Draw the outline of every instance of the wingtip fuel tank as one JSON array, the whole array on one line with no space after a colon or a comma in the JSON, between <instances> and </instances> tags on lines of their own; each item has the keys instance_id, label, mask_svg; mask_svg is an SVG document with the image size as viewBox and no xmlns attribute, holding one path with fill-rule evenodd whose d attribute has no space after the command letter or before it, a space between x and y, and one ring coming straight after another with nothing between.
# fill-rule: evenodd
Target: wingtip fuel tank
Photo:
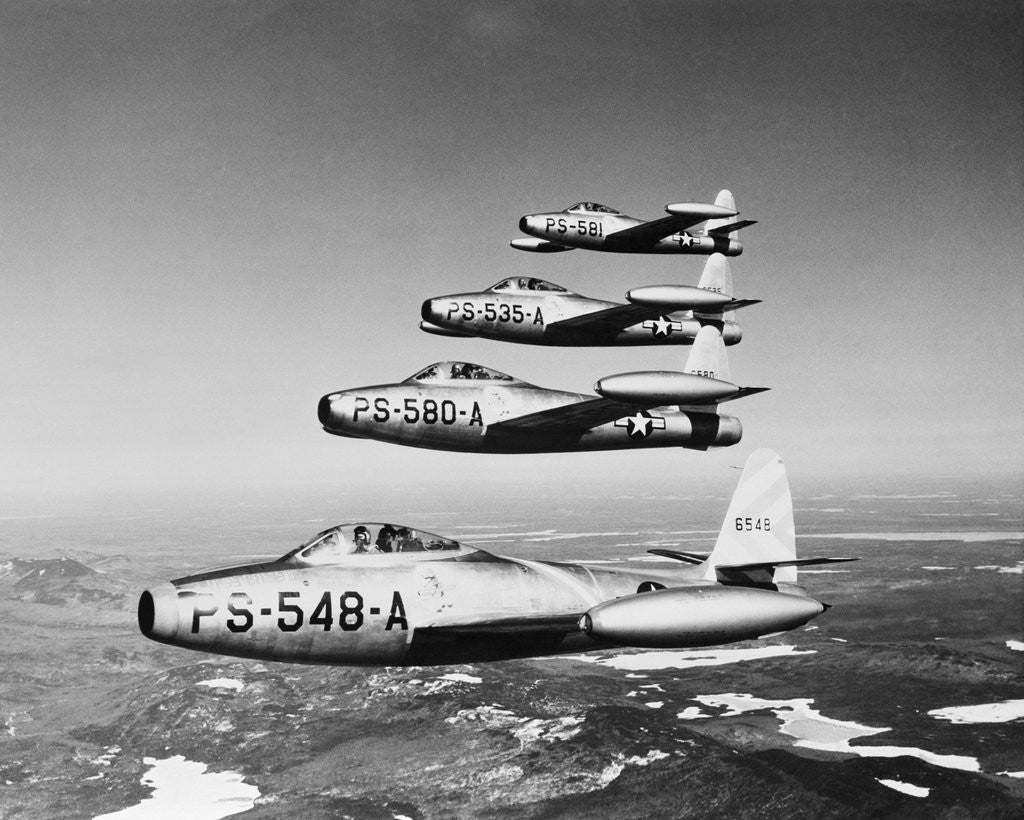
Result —
<instances>
[{"instance_id":1,"label":"wingtip fuel tank","mask_svg":"<svg viewBox=\"0 0 1024 820\"><path fill-rule=\"evenodd\" d=\"M729 218L738 215L736 210L716 204L686 202L666 205L664 210L670 214L678 216L699 218L700 220Z\"/></svg>"},{"instance_id":2,"label":"wingtip fuel tank","mask_svg":"<svg viewBox=\"0 0 1024 820\"><path fill-rule=\"evenodd\" d=\"M687 646L709 646L750 639L793 629L806 623L824 611L824 605L812 598L759 588L710 585L694 587L666 589L641 593L604 602L589 610L580 620L580 628L593 639L614 644L651 648Z\"/></svg>"},{"instance_id":3,"label":"wingtip fuel tank","mask_svg":"<svg viewBox=\"0 0 1024 820\"><path fill-rule=\"evenodd\" d=\"M625 402L634 402L643 399L649 402L655 401L661 404L670 405L680 404L687 405L716 403L735 396L741 388L729 382L694 374L666 371L639 371L602 377L593 388L598 394L608 399Z\"/></svg>"},{"instance_id":4,"label":"wingtip fuel tank","mask_svg":"<svg viewBox=\"0 0 1024 820\"><path fill-rule=\"evenodd\" d=\"M682 285L656 285L633 288L624 295L631 304L660 308L667 310L690 310L702 313L721 311L734 301L731 295L715 292L698 287Z\"/></svg>"}]
</instances>

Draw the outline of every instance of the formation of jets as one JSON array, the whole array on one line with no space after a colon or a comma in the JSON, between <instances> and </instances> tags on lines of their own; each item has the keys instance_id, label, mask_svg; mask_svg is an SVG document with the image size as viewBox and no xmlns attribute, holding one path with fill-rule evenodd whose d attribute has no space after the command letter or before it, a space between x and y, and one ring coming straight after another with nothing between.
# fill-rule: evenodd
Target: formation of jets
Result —
<instances>
[{"instance_id":1,"label":"formation of jets","mask_svg":"<svg viewBox=\"0 0 1024 820\"><path fill-rule=\"evenodd\" d=\"M797 558L790 491L782 459L767 449L749 457L716 543L710 555L664 549L650 550L667 561L662 568L551 562L499 556L411 526L368 520L331 527L277 559L199 572L146 590L139 599L138 618L142 634L162 643L231 655L293 662L356 665L443 664L568 653L613 647L699 647L755 638L800 626L827 609L797 586L796 566L854 559ZM735 233L754 222L738 219L733 195L723 190L713 204L686 203L666 206L669 216L646 223L593 203L580 203L560 213L523 216L519 228L532 237L511 242L516 249L549 252L581 248L616 252L708 254L698 286L667 284L633 288L623 304L588 298L536 277L508 277L485 291L436 297L423 303L421 328L428 333L539 345L594 346L679 344L692 346L681 372L642 370L599 377L590 395L542 388L482 365L460 361L435 362L400 382L337 390L321 397L317 416L326 433L430 449L485 453L534 453L676 446L696 450L735 445L743 435L740 420L721 411L724 403L768 389L732 383L725 348L743 337L734 312L760 300L735 298L729 260L743 251Z\"/></svg>"}]
</instances>

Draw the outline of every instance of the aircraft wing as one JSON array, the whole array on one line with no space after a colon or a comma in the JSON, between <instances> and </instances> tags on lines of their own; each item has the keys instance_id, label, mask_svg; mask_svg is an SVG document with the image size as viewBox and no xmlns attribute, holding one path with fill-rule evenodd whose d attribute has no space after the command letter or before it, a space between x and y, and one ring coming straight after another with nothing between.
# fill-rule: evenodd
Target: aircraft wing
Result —
<instances>
[{"instance_id":1,"label":"aircraft wing","mask_svg":"<svg viewBox=\"0 0 1024 820\"><path fill-rule=\"evenodd\" d=\"M580 402L572 403L523 415L492 424L488 426L488 433L514 432L546 432L582 430L614 421L625 416L631 415L641 408L647 406L660 406L661 402L647 405L637 402L629 403L602 398L595 398Z\"/></svg>"},{"instance_id":2,"label":"aircraft wing","mask_svg":"<svg viewBox=\"0 0 1024 820\"><path fill-rule=\"evenodd\" d=\"M564 331L574 331L573 336L579 331L585 331L596 337L613 337L622 330L639 322L650 319L656 319L665 312L665 308L630 304L626 304L580 315L556 322L549 323L546 327L546 333L556 338Z\"/></svg>"},{"instance_id":3,"label":"aircraft wing","mask_svg":"<svg viewBox=\"0 0 1024 820\"><path fill-rule=\"evenodd\" d=\"M517 634L525 632L564 635L578 630L578 622L584 612L555 616L523 616L486 619L462 623L444 623L416 628L416 636L421 637L443 639L466 636L495 637Z\"/></svg>"},{"instance_id":4,"label":"aircraft wing","mask_svg":"<svg viewBox=\"0 0 1024 820\"><path fill-rule=\"evenodd\" d=\"M610 339L626 328L643 321L657 319L663 315L681 310L692 309L696 316L709 315L720 319L720 312L731 311L758 303L762 300L750 299L735 299L714 308L714 313L704 313L685 305L674 306L670 304L627 304L579 315L568 319L550 323L546 327L546 334L555 340L566 331L573 331L564 335L574 338L582 331L597 339L605 338Z\"/></svg>"},{"instance_id":5,"label":"aircraft wing","mask_svg":"<svg viewBox=\"0 0 1024 820\"><path fill-rule=\"evenodd\" d=\"M685 230L708 219L708 215L694 214L681 214L668 216L609 234L606 238L606 246L644 246L653 245L663 238Z\"/></svg>"},{"instance_id":6,"label":"aircraft wing","mask_svg":"<svg viewBox=\"0 0 1024 820\"><path fill-rule=\"evenodd\" d=\"M739 220L732 223L719 225L708 231L708 235L713 236L720 236L727 237L729 233L757 224L757 220Z\"/></svg>"}]
</instances>

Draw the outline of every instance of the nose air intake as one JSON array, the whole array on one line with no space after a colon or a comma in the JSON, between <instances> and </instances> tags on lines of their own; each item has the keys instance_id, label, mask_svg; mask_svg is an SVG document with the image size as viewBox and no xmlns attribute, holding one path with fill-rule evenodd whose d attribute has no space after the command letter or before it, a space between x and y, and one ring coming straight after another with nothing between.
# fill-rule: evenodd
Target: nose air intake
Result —
<instances>
[{"instance_id":1,"label":"nose air intake","mask_svg":"<svg viewBox=\"0 0 1024 820\"><path fill-rule=\"evenodd\" d=\"M323 427L328 427L331 419L331 401L329 396L325 395L320 400L318 404L317 414L320 422Z\"/></svg>"},{"instance_id":2,"label":"nose air intake","mask_svg":"<svg viewBox=\"0 0 1024 820\"><path fill-rule=\"evenodd\" d=\"M163 642L173 641L178 629L178 598L177 591L169 582L146 590L139 597L137 614L139 628L143 635L151 639Z\"/></svg>"},{"instance_id":3,"label":"nose air intake","mask_svg":"<svg viewBox=\"0 0 1024 820\"><path fill-rule=\"evenodd\" d=\"M429 322L433 320L433 313L432 308L433 304L433 300L427 300L422 303L421 310L421 318L425 321Z\"/></svg>"},{"instance_id":4,"label":"nose air intake","mask_svg":"<svg viewBox=\"0 0 1024 820\"><path fill-rule=\"evenodd\" d=\"M526 232L528 224L527 218L528 217L524 216L520 218L518 225L520 232Z\"/></svg>"},{"instance_id":5,"label":"nose air intake","mask_svg":"<svg viewBox=\"0 0 1024 820\"><path fill-rule=\"evenodd\" d=\"M141 594L138 604L138 622L140 630L147 637L152 633L155 617L155 608L153 598L150 592L147 590Z\"/></svg>"}]
</instances>

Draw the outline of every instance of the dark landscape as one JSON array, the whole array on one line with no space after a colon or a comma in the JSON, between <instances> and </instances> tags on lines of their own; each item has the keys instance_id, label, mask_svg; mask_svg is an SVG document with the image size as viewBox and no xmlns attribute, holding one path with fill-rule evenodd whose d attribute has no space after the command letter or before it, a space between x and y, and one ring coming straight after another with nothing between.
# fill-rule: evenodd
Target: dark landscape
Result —
<instances>
[{"instance_id":1,"label":"dark landscape","mask_svg":"<svg viewBox=\"0 0 1024 820\"><path fill-rule=\"evenodd\" d=\"M794 491L801 554L860 555L862 560L829 572L801 572L802 583L835 608L800 630L761 641L688 652L622 652L454 667L362 669L294 666L220 658L149 643L134 625L137 596L144 586L194 568L252 555L278 555L329 523L360 518L373 495L260 503L178 499L118 513L115 501L47 510L25 504L26 514L0 520L0 611L4 620L0 682L5 734L0 750L0 815L10 818L93 817L139 805L139 816L171 816L182 801L140 781L161 766L206 764L206 773L178 781L202 806L189 816L349 816L353 817L836 816L1018 817L1024 810L1024 636L1020 482L919 481L879 486L868 481L825 489L805 480ZM434 498L411 499L387 513L492 551L551 558L641 559L651 547L711 548L729 489L672 497L522 495L496 511L484 500L441 512ZM957 722L928 712L1005 703L1002 718L978 711Z\"/></svg>"}]
</instances>

